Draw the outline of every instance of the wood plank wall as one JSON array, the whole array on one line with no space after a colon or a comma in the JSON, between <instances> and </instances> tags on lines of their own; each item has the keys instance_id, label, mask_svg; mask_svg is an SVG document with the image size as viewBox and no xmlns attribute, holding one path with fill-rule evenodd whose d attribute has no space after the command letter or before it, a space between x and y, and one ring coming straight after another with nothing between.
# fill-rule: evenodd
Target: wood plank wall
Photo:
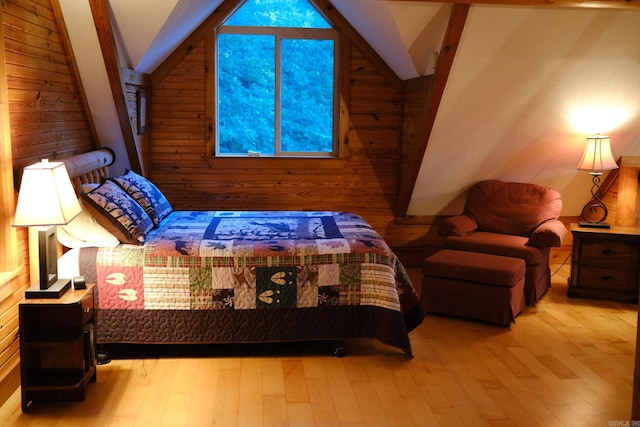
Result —
<instances>
[{"instance_id":1,"label":"wood plank wall","mask_svg":"<svg viewBox=\"0 0 640 427\"><path fill-rule=\"evenodd\" d=\"M56 12L57 4L49 0L3 0L1 8L4 37L2 44L6 59L5 63L9 102L10 128L14 173L18 179L23 167L36 162L43 158L58 159L95 149L91 124L88 118L65 39L65 29L58 20ZM18 279L21 286L18 292L0 299L0 405L15 389L19 383L18 304L30 282L29 268L28 234L25 228L18 230L18 252L20 269Z\"/></svg>"},{"instance_id":2,"label":"wood plank wall","mask_svg":"<svg viewBox=\"0 0 640 427\"><path fill-rule=\"evenodd\" d=\"M46 156L53 160L91 150L95 147L79 88L72 70L72 66L50 0L10 0L3 2L5 33L4 45L6 52L13 162L15 168L31 164Z\"/></svg>"}]
</instances>

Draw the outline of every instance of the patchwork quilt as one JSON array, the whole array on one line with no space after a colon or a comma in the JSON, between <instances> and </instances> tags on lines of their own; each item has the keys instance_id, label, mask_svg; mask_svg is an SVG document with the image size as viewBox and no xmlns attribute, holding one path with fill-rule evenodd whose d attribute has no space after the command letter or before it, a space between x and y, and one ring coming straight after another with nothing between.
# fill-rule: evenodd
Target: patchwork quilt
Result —
<instances>
[{"instance_id":1,"label":"patchwork quilt","mask_svg":"<svg viewBox=\"0 0 640 427\"><path fill-rule=\"evenodd\" d=\"M407 333L423 321L424 315L418 296L401 264L386 243L364 219L351 213L338 212L272 211L174 211L147 235L144 246L126 245L87 251L82 272L88 280L97 283L99 313L104 315L103 320L126 313L121 322L129 324L134 312L145 312L144 328L151 328L162 313L201 312L194 318L212 318L249 323L234 332L220 332L226 341L260 340L251 318L296 324L287 327L296 329L307 323L325 323L330 330L324 331L317 325L311 325L315 332L268 332L268 340L328 338L332 335L353 336L373 336L410 352ZM366 330L352 330L353 326L329 326L335 321L326 319L332 316L355 325L361 323ZM219 341L218 333L206 331L207 341ZM108 328L99 318L98 334ZM172 336L152 341L176 341L178 337ZM382 332L376 331L377 327L390 330ZM387 334L400 336L387 338Z\"/></svg>"}]
</instances>

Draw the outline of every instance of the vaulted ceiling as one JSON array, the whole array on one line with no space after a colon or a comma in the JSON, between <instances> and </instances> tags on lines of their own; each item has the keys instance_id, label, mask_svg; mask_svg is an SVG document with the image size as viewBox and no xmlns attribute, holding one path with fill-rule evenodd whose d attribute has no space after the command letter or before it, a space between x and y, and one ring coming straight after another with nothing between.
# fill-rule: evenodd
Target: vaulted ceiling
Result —
<instances>
[{"instance_id":1,"label":"vaulted ceiling","mask_svg":"<svg viewBox=\"0 0 640 427\"><path fill-rule=\"evenodd\" d=\"M345 0L330 1L360 33L396 73L403 80L432 73L435 65L433 53L439 50L446 27L451 6L448 4L408 1ZM150 73L210 14L221 4L223 0L173 0L162 2L150 0L108 0L117 26L116 34L126 65L141 72ZM146 16L140 21L139 16Z\"/></svg>"},{"instance_id":2,"label":"vaulted ceiling","mask_svg":"<svg viewBox=\"0 0 640 427\"><path fill-rule=\"evenodd\" d=\"M432 215L460 212L464 191L477 180L492 178L549 185L561 191L564 201L563 215L578 215L591 186L589 174L576 170L588 134L599 132L610 134L614 157L640 155L640 9L632 2L603 0L587 2L503 1L477 0L471 5L429 138L407 209L409 215ZM433 73L447 27L453 2L378 0L330 0L333 4L402 80ZM108 0L122 64L147 74L154 70L193 29L220 4L223 0ZM96 54L100 53L88 4L75 0L60 0L98 133L107 140L119 137L107 123L113 119L113 107L104 102L108 90L104 70L99 70Z\"/></svg>"}]
</instances>

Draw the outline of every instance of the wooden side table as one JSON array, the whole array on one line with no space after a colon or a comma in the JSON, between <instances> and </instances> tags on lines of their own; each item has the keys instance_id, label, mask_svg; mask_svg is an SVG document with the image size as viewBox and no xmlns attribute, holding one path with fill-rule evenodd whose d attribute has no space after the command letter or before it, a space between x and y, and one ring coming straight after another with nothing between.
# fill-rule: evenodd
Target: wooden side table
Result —
<instances>
[{"instance_id":1,"label":"wooden side table","mask_svg":"<svg viewBox=\"0 0 640 427\"><path fill-rule=\"evenodd\" d=\"M568 286L568 296L573 297L591 297L611 299L632 302L638 302L638 289L640 282L640 228L613 226L609 229L581 227L576 224L571 224L571 230L573 237L573 246L571 270Z\"/></svg>"},{"instance_id":2,"label":"wooden side table","mask_svg":"<svg viewBox=\"0 0 640 427\"><path fill-rule=\"evenodd\" d=\"M60 299L26 299L19 306L22 411L27 412L35 401L60 400L84 400L87 383L96 381L96 350L94 336L95 319L94 292L94 285L89 285L83 290L69 290Z\"/></svg>"}]
</instances>

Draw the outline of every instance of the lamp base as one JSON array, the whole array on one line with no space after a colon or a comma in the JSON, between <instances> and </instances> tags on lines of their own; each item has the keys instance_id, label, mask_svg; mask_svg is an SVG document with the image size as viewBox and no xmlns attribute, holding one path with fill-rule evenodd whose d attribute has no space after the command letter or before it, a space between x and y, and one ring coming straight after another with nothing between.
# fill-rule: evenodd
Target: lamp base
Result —
<instances>
[{"instance_id":1,"label":"lamp base","mask_svg":"<svg viewBox=\"0 0 640 427\"><path fill-rule=\"evenodd\" d=\"M39 284L34 285L29 288L25 291L25 299L37 299L44 298L51 299L60 298L70 287L71 281L68 279L59 279L47 289L41 289Z\"/></svg>"},{"instance_id":2,"label":"lamp base","mask_svg":"<svg viewBox=\"0 0 640 427\"><path fill-rule=\"evenodd\" d=\"M579 221L578 225L581 227L599 228L604 229L610 229L611 225L605 222L595 222L583 221Z\"/></svg>"}]
</instances>

